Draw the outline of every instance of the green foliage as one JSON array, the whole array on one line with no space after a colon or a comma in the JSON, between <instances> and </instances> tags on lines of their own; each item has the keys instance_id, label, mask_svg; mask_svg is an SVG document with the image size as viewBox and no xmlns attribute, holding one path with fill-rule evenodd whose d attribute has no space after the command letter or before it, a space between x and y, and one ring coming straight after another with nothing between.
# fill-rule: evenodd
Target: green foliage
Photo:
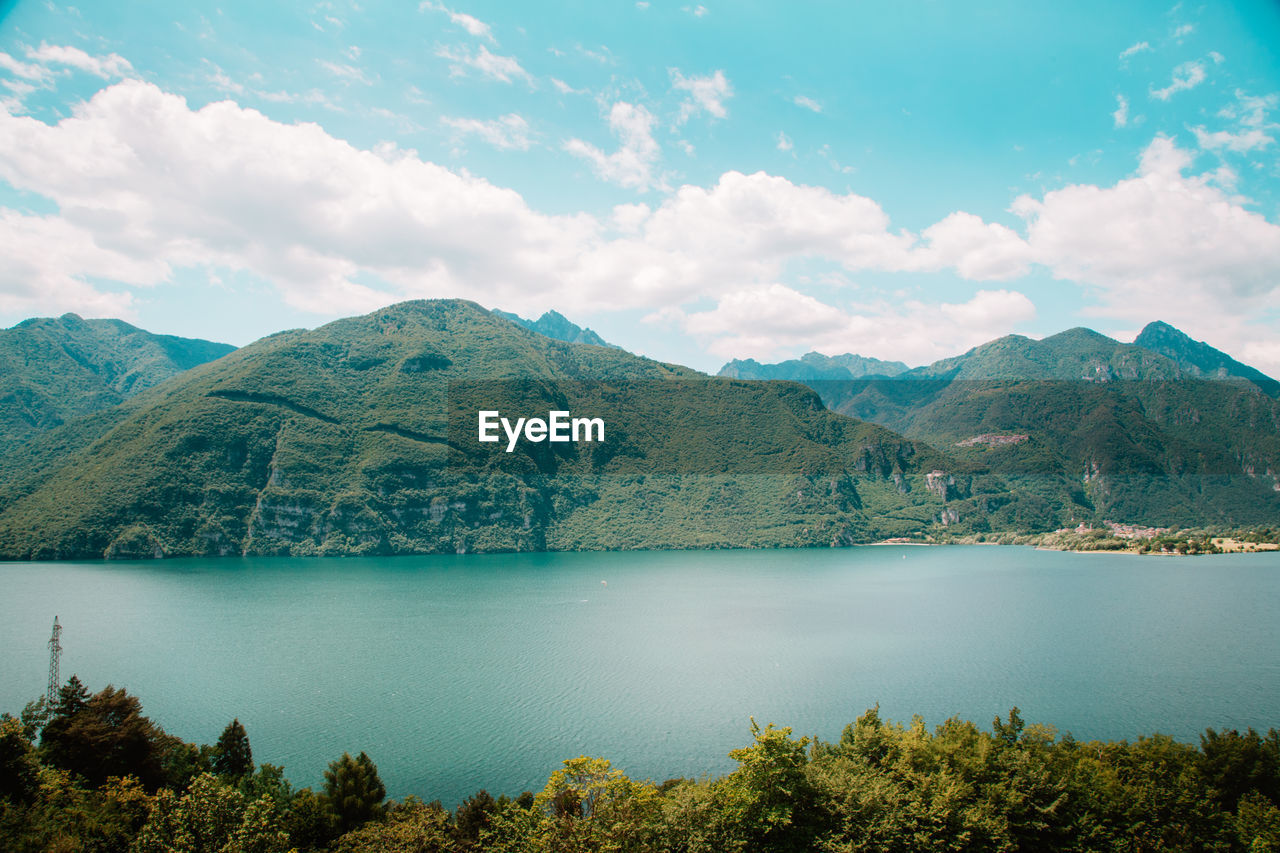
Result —
<instances>
[{"instance_id":1,"label":"green foliage","mask_svg":"<svg viewBox=\"0 0 1280 853\"><path fill-rule=\"evenodd\" d=\"M118 320L85 320L71 313L58 318L29 319L10 329L0 330L0 446L11 446L73 418L105 409L184 371L227 354L235 348L228 345L149 333Z\"/></svg>"},{"instance_id":2,"label":"green foliage","mask_svg":"<svg viewBox=\"0 0 1280 853\"><path fill-rule=\"evenodd\" d=\"M29 802L34 796L37 789L39 767L31 741L19 720L9 717L0 719L0 798L16 803Z\"/></svg>"},{"instance_id":3,"label":"green foliage","mask_svg":"<svg viewBox=\"0 0 1280 853\"><path fill-rule=\"evenodd\" d=\"M331 763L324 773L326 801L337 818L339 830L346 833L384 814L385 788L371 759L363 751L355 759L348 753Z\"/></svg>"},{"instance_id":4,"label":"green foliage","mask_svg":"<svg viewBox=\"0 0 1280 853\"><path fill-rule=\"evenodd\" d=\"M906 724L885 721L874 707L850 724L834 744L793 737L790 729L751 723L752 743L729 754L738 766L724 777L636 783L603 758L581 757L564 762L536 796L527 792L514 800L478 791L451 814L440 805L413 798L383 806L385 791L368 756L344 754L325 774L325 794L292 789L281 768L266 764L238 781L201 772L187 784L168 783L153 795L135 775L113 776L98 784L53 765L44 746L34 749L20 720L0 718L0 839L5 853L72 851L106 853L273 853L332 850L342 853L553 853L619 851L666 853L746 853L750 851L1136 851L1272 851L1280 849L1280 731L1206 731L1197 746L1157 735L1131 742L1079 742L1043 725L1027 724L1016 707L985 731L964 720L948 719L931 731L918 716ZM90 696L77 681L63 690L57 707L73 720L95 712L101 693ZM191 747L197 755L215 753L214 747Z\"/></svg>"},{"instance_id":5,"label":"green foliage","mask_svg":"<svg viewBox=\"0 0 1280 853\"><path fill-rule=\"evenodd\" d=\"M62 689L52 717L43 729L40 749L47 763L83 777L92 785L100 785L112 776L135 775L150 789L155 790L167 781L164 764L164 753L174 745L172 740L148 718L142 715L140 701L123 690L110 685L86 700L84 687L74 678Z\"/></svg>"},{"instance_id":6,"label":"green foliage","mask_svg":"<svg viewBox=\"0 0 1280 853\"><path fill-rule=\"evenodd\" d=\"M131 848L131 853L282 853L290 847L289 838L279 825L279 819L269 799L263 798L248 803L242 793L210 774L203 774L195 779L181 797L166 789L159 792L149 817Z\"/></svg>"},{"instance_id":7,"label":"green foliage","mask_svg":"<svg viewBox=\"0 0 1280 853\"><path fill-rule=\"evenodd\" d=\"M606 759L583 756L563 762L564 766L552 774L544 788L534 800L533 809L540 817L537 836L537 849L567 853L591 853L595 851L637 851L650 849L658 806L656 788L649 782L634 782Z\"/></svg>"},{"instance_id":8,"label":"green foliage","mask_svg":"<svg viewBox=\"0 0 1280 853\"><path fill-rule=\"evenodd\" d=\"M341 837L333 848L337 853L452 853L457 850L448 812L437 803L425 804L413 798L388 810L385 820L367 823Z\"/></svg>"},{"instance_id":9,"label":"green foliage","mask_svg":"<svg viewBox=\"0 0 1280 853\"><path fill-rule=\"evenodd\" d=\"M213 762L213 769L216 774L234 780L250 776L254 769L251 749L247 733L237 717L222 732L215 746Z\"/></svg>"}]
</instances>

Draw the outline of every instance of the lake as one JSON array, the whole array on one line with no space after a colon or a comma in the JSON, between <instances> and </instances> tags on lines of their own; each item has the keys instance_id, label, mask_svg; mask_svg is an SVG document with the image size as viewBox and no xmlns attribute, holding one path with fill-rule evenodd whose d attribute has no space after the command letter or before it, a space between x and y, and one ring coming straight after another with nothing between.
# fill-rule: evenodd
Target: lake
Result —
<instances>
[{"instance_id":1,"label":"lake","mask_svg":"<svg viewBox=\"0 0 1280 853\"><path fill-rule=\"evenodd\" d=\"M1050 552L1025 548L876 546L837 550L652 552L322 559L195 559L131 563L0 564L1 710L15 712L46 689L50 627L55 613L63 625L62 681L76 673L93 692L111 683L140 697L146 714L183 740L212 743L233 716L245 723L256 761L282 765L295 786L321 787L323 769L344 751L369 753L393 797L414 794L453 805L483 786L495 794L539 789L561 761L583 754L606 756L636 779L694 776L731 770L728 750L749 744L749 716L829 739L876 702L883 717L905 721L918 712L931 727L955 715L984 726L1016 704L1027 721L1049 723L1080 738L1132 739L1157 730L1193 742L1204 728L1280 727L1280 553L1172 558Z\"/></svg>"}]
</instances>

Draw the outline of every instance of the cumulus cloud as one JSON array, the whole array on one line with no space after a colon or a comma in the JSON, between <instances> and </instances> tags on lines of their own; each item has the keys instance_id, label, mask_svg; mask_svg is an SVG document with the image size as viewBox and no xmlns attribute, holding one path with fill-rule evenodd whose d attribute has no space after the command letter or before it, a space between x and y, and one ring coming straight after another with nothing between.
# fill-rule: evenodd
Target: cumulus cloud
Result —
<instances>
[{"instance_id":1,"label":"cumulus cloud","mask_svg":"<svg viewBox=\"0 0 1280 853\"><path fill-rule=\"evenodd\" d=\"M475 135L496 148L507 150L526 150L531 146L530 129L527 121L518 114L513 113L487 121L482 120L447 117L441 119L442 123L452 128L462 135Z\"/></svg>"},{"instance_id":2,"label":"cumulus cloud","mask_svg":"<svg viewBox=\"0 0 1280 853\"><path fill-rule=\"evenodd\" d=\"M503 56L492 53L484 45L480 45L474 52L459 48L442 47L438 49L436 55L451 62L450 71L451 76L466 76L469 68L478 71L485 76L509 84L515 79L523 79L532 85L532 77L513 57Z\"/></svg>"},{"instance_id":3,"label":"cumulus cloud","mask_svg":"<svg viewBox=\"0 0 1280 853\"><path fill-rule=\"evenodd\" d=\"M1103 313L1134 318L1175 305L1190 313L1236 311L1265 299L1274 299L1280 289L1280 226L1243 207L1215 183L1215 173L1187 176L1193 158L1168 137L1157 136L1143 153L1138 174L1109 188L1078 184L1047 193L1040 201L1024 196L1014 201L1013 210L1027 221L1027 240L1035 260L1051 269L1055 277L1094 285L1100 289Z\"/></svg>"},{"instance_id":4,"label":"cumulus cloud","mask_svg":"<svg viewBox=\"0 0 1280 853\"><path fill-rule=\"evenodd\" d=\"M689 92L688 96L681 106L677 124L682 124L691 116L703 111L716 118L726 118L727 112L723 102L733 95L731 85L722 70L716 70L713 75L685 77L677 68L670 68L669 72L674 89Z\"/></svg>"},{"instance_id":5,"label":"cumulus cloud","mask_svg":"<svg viewBox=\"0 0 1280 853\"><path fill-rule=\"evenodd\" d=\"M791 151L794 146L793 142L784 132L780 131L777 136L777 141L776 146L779 151Z\"/></svg>"},{"instance_id":6,"label":"cumulus cloud","mask_svg":"<svg viewBox=\"0 0 1280 853\"><path fill-rule=\"evenodd\" d=\"M815 100L805 95L798 95L794 97L793 102L799 106L817 113L821 113L823 109L822 104Z\"/></svg>"},{"instance_id":7,"label":"cumulus cloud","mask_svg":"<svg viewBox=\"0 0 1280 853\"><path fill-rule=\"evenodd\" d=\"M617 101L611 108L608 121L611 131L620 141L620 148L612 154L606 154L594 146L579 139L570 139L564 146L568 152L590 161L600 177L621 186L645 190L654 186L653 168L660 153L659 147L652 135L654 117L644 106Z\"/></svg>"},{"instance_id":8,"label":"cumulus cloud","mask_svg":"<svg viewBox=\"0 0 1280 853\"><path fill-rule=\"evenodd\" d=\"M1158 90L1152 89L1151 96L1162 101L1167 101L1176 93L1194 88L1206 79L1206 74L1203 63L1198 61L1188 61L1177 66L1173 71L1171 83L1166 87Z\"/></svg>"},{"instance_id":9,"label":"cumulus cloud","mask_svg":"<svg viewBox=\"0 0 1280 853\"><path fill-rule=\"evenodd\" d=\"M1022 276L1028 272L1033 259L1031 248L1014 230L997 223L987 223L977 216L964 212L956 212L923 231L922 236L928 243L913 254L913 267L936 270L951 268L966 278L974 280L1006 280Z\"/></svg>"},{"instance_id":10,"label":"cumulus cloud","mask_svg":"<svg viewBox=\"0 0 1280 853\"><path fill-rule=\"evenodd\" d=\"M1036 316L1034 306L1026 296L1015 291L979 291L966 302L930 304L914 300L858 306L848 312L782 285L777 283L727 292L711 310L671 316L690 334L704 341L709 351L725 359L749 357L766 360L792 356L803 350L811 349L828 354L852 352L922 364L961 352L1002 334Z\"/></svg>"},{"instance_id":11,"label":"cumulus cloud","mask_svg":"<svg viewBox=\"0 0 1280 853\"><path fill-rule=\"evenodd\" d=\"M519 194L470 175L456 173L387 144L363 151L311 124L282 124L227 100L192 110L182 98L135 79L108 86L56 124L0 111L0 181L48 200L60 213L37 216L0 208L0 249L8 260L0 275L0 307L25 314L97 304L105 314L127 310L131 292L168 280L178 268L243 271L273 284L289 305L323 314L361 312L402 298L461 296L519 311L568 304L583 312L682 306L701 300L717 306L689 327L727 351L735 333L717 325L763 305L810 345L925 361L998 334L1031 316L1031 303L1010 284L940 306L911 303L851 307L821 303L787 285L796 266L813 264L846 273L951 271L973 280L1013 281L1036 265L1095 294L1098 312L1139 324L1159 315L1215 341L1207 318L1272 317L1280 298L1280 226L1241 206L1217 173L1193 174L1191 155L1164 136L1151 141L1135 174L1110 186L1073 185L1012 203L1022 227L1014 229L959 210L915 234L895 226L876 200L759 173L726 172L711 186L681 186L652 205L621 205L608 216L547 214L531 209ZM659 152L652 136L654 117L641 107L619 101L608 114L620 151L607 155L580 141L575 151L610 180L652 187ZM1258 347L1275 334L1241 331L1219 319L1235 340ZM512 113L491 129L514 142L522 119ZM484 136L489 123L455 118L457 132ZM1238 99L1236 116L1255 114L1253 102ZM781 332L761 326L757 338Z\"/></svg>"}]
</instances>

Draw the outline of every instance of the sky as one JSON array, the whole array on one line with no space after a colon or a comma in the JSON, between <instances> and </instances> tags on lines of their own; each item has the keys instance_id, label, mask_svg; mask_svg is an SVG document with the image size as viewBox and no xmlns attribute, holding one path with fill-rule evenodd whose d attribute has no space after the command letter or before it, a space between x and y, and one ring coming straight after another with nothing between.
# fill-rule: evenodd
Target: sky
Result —
<instances>
[{"instance_id":1,"label":"sky","mask_svg":"<svg viewBox=\"0 0 1280 853\"><path fill-rule=\"evenodd\" d=\"M925 364L1010 332L1039 338L1080 324L1128 341L1150 320L1163 320L1277 377L1280 368L1280 2L845 2L499 2L495 0L119 3L0 2L0 326L62 313L121 318L152 331L244 344L284 328L312 327L407 299L459 297L533 318L552 308L631 351L712 371L732 357L776 361L816 349Z\"/></svg>"}]
</instances>

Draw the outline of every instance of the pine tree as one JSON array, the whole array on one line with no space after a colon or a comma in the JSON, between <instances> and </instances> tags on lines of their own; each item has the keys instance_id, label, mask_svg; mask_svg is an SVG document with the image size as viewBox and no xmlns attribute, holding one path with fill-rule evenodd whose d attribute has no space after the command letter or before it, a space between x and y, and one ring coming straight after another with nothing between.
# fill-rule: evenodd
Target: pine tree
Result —
<instances>
[{"instance_id":1,"label":"pine tree","mask_svg":"<svg viewBox=\"0 0 1280 853\"><path fill-rule=\"evenodd\" d=\"M344 833L382 815L386 791L375 766L366 753L362 752L354 759L347 753L329 765L329 769L324 772L326 797L331 808L339 820L340 830Z\"/></svg>"},{"instance_id":2,"label":"pine tree","mask_svg":"<svg viewBox=\"0 0 1280 853\"><path fill-rule=\"evenodd\" d=\"M243 726L237 718L227 725L217 741L213 762L213 769L217 775L235 780L251 776L254 768L250 743Z\"/></svg>"}]
</instances>

